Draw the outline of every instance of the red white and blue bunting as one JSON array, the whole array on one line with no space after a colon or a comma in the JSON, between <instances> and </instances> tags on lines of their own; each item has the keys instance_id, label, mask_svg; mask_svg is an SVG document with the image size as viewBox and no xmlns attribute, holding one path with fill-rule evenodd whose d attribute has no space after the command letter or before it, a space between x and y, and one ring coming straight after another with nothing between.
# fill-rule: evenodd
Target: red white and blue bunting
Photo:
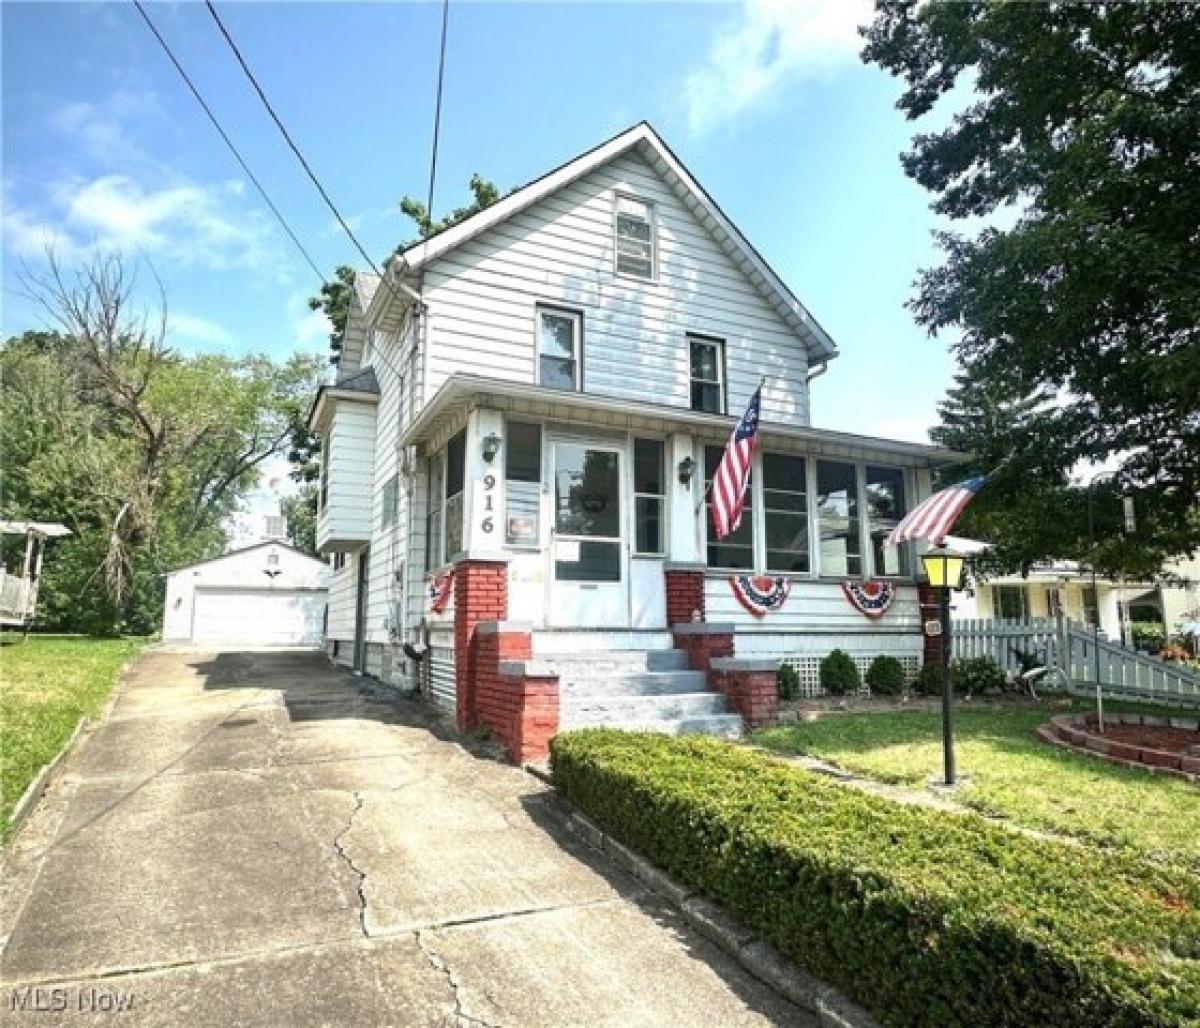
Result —
<instances>
[{"instance_id":1,"label":"red white and blue bunting","mask_svg":"<svg viewBox=\"0 0 1200 1028\"><path fill-rule=\"evenodd\" d=\"M735 597L747 611L756 617L762 617L769 613L776 612L782 608L790 592L791 581L781 576L733 575L730 579L731 588Z\"/></svg>"},{"instance_id":2,"label":"red white and blue bunting","mask_svg":"<svg viewBox=\"0 0 1200 1028\"><path fill-rule=\"evenodd\" d=\"M437 614L443 613L448 604L453 593L454 571L448 571L442 574L433 576L429 581L427 588L427 595L430 612Z\"/></svg>"},{"instance_id":3,"label":"red white and blue bunting","mask_svg":"<svg viewBox=\"0 0 1200 1028\"><path fill-rule=\"evenodd\" d=\"M892 605L896 590L894 582L885 581L868 581L858 582L847 580L842 583L842 589L848 601L861 613L870 618L881 618Z\"/></svg>"}]
</instances>

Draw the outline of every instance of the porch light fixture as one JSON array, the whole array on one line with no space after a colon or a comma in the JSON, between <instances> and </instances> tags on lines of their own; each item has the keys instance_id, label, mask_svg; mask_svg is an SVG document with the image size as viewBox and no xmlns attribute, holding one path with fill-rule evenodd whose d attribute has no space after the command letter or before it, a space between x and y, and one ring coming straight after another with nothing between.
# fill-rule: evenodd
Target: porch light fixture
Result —
<instances>
[{"instance_id":1,"label":"porch light fixture","mask_svg":"<svg viewBox=\"0 0 1200 1028\"><path fill-rule=\"evenodd\" d=\"M499 451L502 441L501 437L493 432L484 437L481 443L481 453L484 461L490 464L495 458Z\"/></svg>"},{"instance_id":2,"label":"porch light fixture","mask_svg":"<svg viewBox=\"0 0 1200 1028\"><path fill-rule=\"evenodd\" d=\"M680 483L689 487L695 472L696 464L695 460L689 455L684 458L678 465L678 478Z\"/></svg>"},{"instance_id":3,"label":"porch light fixture","mask_svg":"<svg viewBox=\"0 0 1200 1028\"><path fill-rule=\"evenodd\" d=\"M961 588L964 568L964 559L962 555L951 552L942 547L923 554L922 562L929 585L939 591L942 686L942 716L944 771L944 784L952 787L956 782L956 775L953 736L953 714L950 672L951 628L949 599L951 591Z\"/></svg>"}]
</instances>

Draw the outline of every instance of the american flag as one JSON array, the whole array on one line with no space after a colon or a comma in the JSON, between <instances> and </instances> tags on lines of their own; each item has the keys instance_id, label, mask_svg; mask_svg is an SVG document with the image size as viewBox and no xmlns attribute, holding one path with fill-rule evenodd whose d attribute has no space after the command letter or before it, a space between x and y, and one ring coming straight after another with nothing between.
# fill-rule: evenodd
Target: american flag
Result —
<instances>
[{"instance_id":1,"label":"american flag","mask_svg":"<svg viewBox=\"0 0 1200 1028\"><path fill-rule=\"evenodd\" d=\"M978 476L964 481L935 493L920 504L899 522L887 538L886 545L895 546L905 542L923 539L940 546L964 508L988 481L987 476Z\"/></svg>"},{"instance_id":2,"label":"american flag","mask_svg":"<svg viewBox=\"0 0 1200 1028\"><path fill-rule=\"evenodd\" d=\"M760 384L733 433L714 475L711 488L710 504L716 537L720 541L737 529L740 523L745 504L745 496L755 451L759 418L761 388Z\"/></svg>"}]
</instances>

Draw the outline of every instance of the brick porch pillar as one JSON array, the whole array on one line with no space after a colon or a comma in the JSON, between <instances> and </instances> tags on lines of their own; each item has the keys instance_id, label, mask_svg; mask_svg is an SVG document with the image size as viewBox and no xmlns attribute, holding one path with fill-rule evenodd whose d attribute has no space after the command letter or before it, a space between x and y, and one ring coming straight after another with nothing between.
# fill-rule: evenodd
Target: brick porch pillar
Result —
<instances>
[{"instance_id":1,"label":"brick porch pillar","mask_svg":"<svg viewBox=\"0 0 1200 1028\"><path fill-rule=\"evenodd\" d=\"M667 613L667 624L671 626L698 620L703 621L705 616L704 584L705 578L703 565L684 563L669 563L664 564L664 571Z\"/></svg>"},{"instance_id":2,"label":"brick porch pillar","mask_svg":"<svg viewBox=\"0 0 1200 1028\"><path fill-rule=\"evenodd\" d=\"M502 560L483 560L466 558L456 563L454 580L456 717L459 730L470 731L478 726L478 718L476 698L478 689L476 628L482 621L503 621L507 614L507 562Z\"/></svg>"},{"instance_id":3,"label":"brick porch pillar","mask_svg":"<svg viewBox=\"0 0 1200 1028\"><path fill-rule=\"evenodd\" d=\"M779 702L777 676L779 661L774 659L717 657L710 660L709 685L725 695L730 709L741 715L748 728L757 728L777 723Z\"/></svg>"},{"instance_id":4,"label":"brick porch pillar","mask_svg":"<svg viewBox=\"0 0 1200 1028\"><path fill-rule=\"evenodd\" d=\"M734 650L734 627L732 623L689 622L673 624L671 629L675 648L684 650L688 656L688 664L691 669L707 673L714 658L732 657Z\"/></svg>"}]
</instances>

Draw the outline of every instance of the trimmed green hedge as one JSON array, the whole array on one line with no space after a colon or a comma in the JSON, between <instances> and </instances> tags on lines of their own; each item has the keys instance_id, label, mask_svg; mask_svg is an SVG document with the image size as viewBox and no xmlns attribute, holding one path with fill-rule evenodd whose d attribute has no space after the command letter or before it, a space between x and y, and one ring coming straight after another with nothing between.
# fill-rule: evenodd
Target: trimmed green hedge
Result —
<instances>
[{"instance_id":1,"label":"trimmed green hedge","mask_svg":"<svg viewBox=\"0 0 1200 1028\"><path fill-rule=\"evenodd\" d=\"M1018 835L976 817L905 805L841 786L746 749L705 738L679 738L598 729L561 734L551 742L552 779L564 795L615 837L730 910L812 973L838 986L888 1025L987 1026L1182 1026L1200 1024L1200 883L1184 874L1125 856Z\"/></svg>"}]
</instances>

